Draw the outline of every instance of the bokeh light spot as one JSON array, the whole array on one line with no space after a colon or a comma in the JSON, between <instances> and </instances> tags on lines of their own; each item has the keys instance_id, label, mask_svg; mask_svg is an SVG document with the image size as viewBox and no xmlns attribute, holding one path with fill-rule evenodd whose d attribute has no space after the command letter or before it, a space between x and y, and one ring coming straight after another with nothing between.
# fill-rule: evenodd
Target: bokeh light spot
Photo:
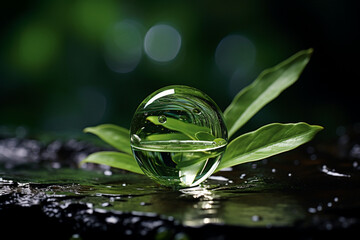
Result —
<instances>
[{"instance_id":1,"label":"bokeh light spot","mask_svg":"<svg viewBox=\"0 0 360 240\"><path fill-rule=\"evenodd\" d=\"M164 24L159 24L150 28L146 34L144 42L144 48L147 55L152 59L159 62L167 62L172 60L176 57L179 52L181 45L181 36L177 30L171 26Z\"/></svg>"},{"instance_id":2,"label":"bokeh light spot","mask_svg":"<svg viewBox=\"0 0 360 240\"><path fill-rule=\"evenodd\" d=\"M58 34L55 30L47 26L40 24L32 24L23 29L20 33L17 40L16 40L12 50L12 58L14 63L18 68L27 72L28 73L37 73L42 71L46 69L50 63L52 63L56 57L59 51L60 46L60 42Z\"/></svg>"},{"instance_id":3,"label":"bokeh light spot","mask_svg":"<svg viewBox=\"0 0 360 240\"><path fill-rule=\"evenodd\" d=\"M111 24L115 23L117 18L119 14L118 5L114 0L105 0L101 1L93 0L80 0L75 3L72 9L73 13L73 23L77 33L90 40L98 39L102 38L107 29L111 26Z\"/></svg>"},{"instance_id":4,"label":"bokeh light spot","mask_svg":"<svg viewBox=\"0 0 360 240\"><path fill-rule=\"evenodd\" d=\"M139 24L130 20L125 20L121 22L116 24L109 32L106 37L105 44L105 59L107 64L110 69L116 72L121 73L127 73L133 71L137 66L141 59L142 55L142 39Z\"/></svg>"},{"instance_id":5,"label":"bokeh light spot","mask_svg":"<svg viewBox=\"0 0 360 240\"><path fill-rule=\"evenodd\" d=\"M247 38L241 35L237 34L231 34L222 39L218 45L216 49L215 56L215 60L217 65L222 72L227 75L230 76L236 72L240 72L244 73L248 72L253 66L255 61L256 50L254 44Z\"/></svg>"}]
</instances>

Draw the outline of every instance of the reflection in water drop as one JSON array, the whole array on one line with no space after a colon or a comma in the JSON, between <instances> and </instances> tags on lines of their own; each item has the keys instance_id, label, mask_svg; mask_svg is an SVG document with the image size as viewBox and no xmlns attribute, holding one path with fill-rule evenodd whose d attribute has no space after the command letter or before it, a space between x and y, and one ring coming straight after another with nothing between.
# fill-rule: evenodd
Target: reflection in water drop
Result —
<instances>
[{"instance_id":1,"label":"reflection in water drop","mask_svg":"<svg viewBox=\"0 0 360 240\"><path fill-rule=\"evenodd\" d=\"M193 113L198 114L198 115L201 114L201 110L197 108L194 108L193 111Z\"/></svg>"},{"instance_id":2,"label":"reflection in water drop","mask_svg":"<svg viewBox=\"0 0 360 240\"><path fill-rule=\"evenodd\" d=\"M117 23L108 33L106 37L105 44L105 49L104 56L107 64L110 69L116 72L121 73L127 73L133 71L137 66L141 59L142 53L142 39L138 24L130 20L124 20L124 21Z\"/></svg>"},{"instance_id":3,"label":"reflection in water drop","mask_svg":"<svg viewBox=\"0 0 360 240\"><path fill-rule=\"evenodd\" d=\"M159 24L150 28L146 34L144 41L144 49L147 55L152 59L159 62L167 62L173 60L177 55L180 49L181 45L181 37L178 31L174 28L168 25L163 24Z\"/></svg>"}]
</instances>

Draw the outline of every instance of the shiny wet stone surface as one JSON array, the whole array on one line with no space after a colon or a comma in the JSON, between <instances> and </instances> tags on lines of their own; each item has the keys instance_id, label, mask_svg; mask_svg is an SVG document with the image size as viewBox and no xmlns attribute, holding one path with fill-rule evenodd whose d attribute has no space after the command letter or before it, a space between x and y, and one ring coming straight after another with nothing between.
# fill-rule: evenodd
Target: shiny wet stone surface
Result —
<instances>
[{"instance_id":1,"label":"shiny wet stone surface","mask_svg":"<svg viewBox=\"0 0 360 240\"><path fill-rule=\"evenodd\" d=\"M343 135L334 143L305 145L296 150L261 161L242 165L215 174L198 187L176 190L159 186L145 176L94 165L87 165L83 170L77 167L78 162L88 154L101 149L88 143L73 140L43 144L35 140L5 138L0 140L0 225L3 232L12 236L23 235L47 239L51 238L68 239L118 238L129 239L196 239L238 239L239 233L254 236L264 235L285 238L320 238L334 236L350 236L359 231L360 223L360 143L357 135Z\"/></svg>"}]
</instances>

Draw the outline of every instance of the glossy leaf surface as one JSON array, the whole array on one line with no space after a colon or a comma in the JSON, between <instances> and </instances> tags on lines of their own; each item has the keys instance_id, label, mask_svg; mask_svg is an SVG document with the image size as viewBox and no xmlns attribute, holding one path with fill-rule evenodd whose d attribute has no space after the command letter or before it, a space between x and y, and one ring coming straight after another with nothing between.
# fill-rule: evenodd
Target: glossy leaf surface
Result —
<instances>
[{"instance_id":1,"label":"glossy leaf surface","mask_svg":"<svg viewBox=\"0 0 360 240\"><path fill-rule=\"evenodd\" d=\"M104 151L102 152L98 152L91 154L82 161L81 164L86 163L93 163L107 165L116 168L122 169L136 173L143 174L143 171L141 170L133 156L125 153L116 152L108 151Z\"/></svg>"},{"instance_id":2,"label":"glossy leaf surface","mask_svg":"<svg viewBox=\"0 0 360 240\"><path fill-rule=\"evenodd\" d=\"M263 159L295 148L309 141L314 137L316 133L323 129L321 126L313 125L308 125L310 124L299 122L301 123L285 124L275 123L264 126L255 131L247 133L236 138L228 144L226 151L217 169L218 170L244 163Z\"/></svg>"},{"instance_id":3,"label":"glossy leaf surface","mask_svg":"<svg viewBox=\"0 0 360 240\"><path fill-rule=\"evenodd\" d=\"M224 116L228 131L229 137L230 137L264 106L275 98L284 90L293 84L299 77L301 73L309 61L312 53L312 49L308 49L299 52L274 67L264 70L257 78L254 82L245 88L237 94L231 103L224 112Z\"/></svg>"},{"instance_id":4,"label":"glossy leaf surface","mask_svg":"<svg viewBox=\"0 0 360 240\"><path fill-rule=\"evenodd\" d=\"M86 133L91 133L97 136L107 143L119 150L126 153L131 154L132 154L132 149L131 151L130 143L129 130L125 128L112 124L103 124L93 127L88 127L84 129L85 134Z\"/></svg>"}]
</instances>

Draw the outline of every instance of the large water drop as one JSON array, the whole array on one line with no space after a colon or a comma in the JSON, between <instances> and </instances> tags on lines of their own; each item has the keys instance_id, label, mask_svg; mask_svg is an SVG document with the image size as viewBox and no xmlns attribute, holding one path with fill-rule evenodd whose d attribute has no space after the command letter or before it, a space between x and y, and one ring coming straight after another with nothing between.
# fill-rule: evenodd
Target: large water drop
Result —
<instances>
[{"instance_id":1,"label":"large water drop","mask_svg":"<svg viewBox=\"0 0 360 240\"><path fill-rule=\"evenodd\" d=\"M169 86L156 91L147 97L138 107L133 117L130 130L131 137L131 146L136 160L145 174L160 184L173 187L189 187L198 185L213 173L218 165L223 154L228 140L227 131L221 111L213 100L204 93L194 88L183 86Z\"/></svg>"}]
</instances>

